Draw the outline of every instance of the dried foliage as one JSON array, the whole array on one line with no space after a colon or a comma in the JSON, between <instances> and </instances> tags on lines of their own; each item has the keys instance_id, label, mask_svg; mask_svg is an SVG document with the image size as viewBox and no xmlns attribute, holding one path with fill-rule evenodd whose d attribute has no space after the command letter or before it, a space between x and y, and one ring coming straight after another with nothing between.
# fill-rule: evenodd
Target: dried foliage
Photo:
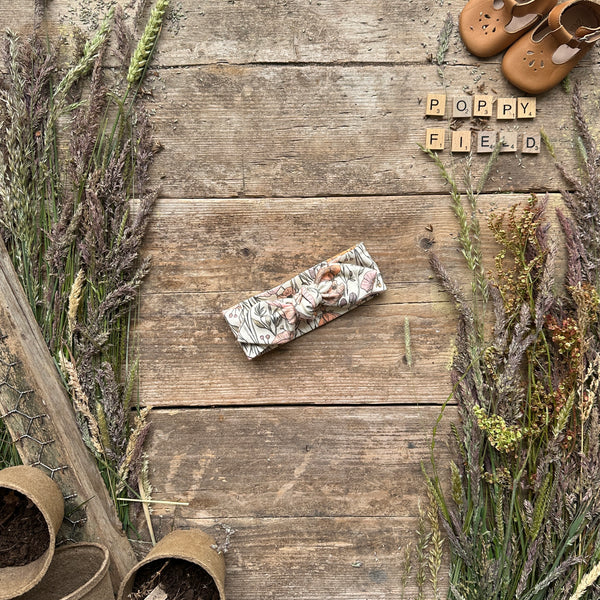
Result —
<instances>
[{"instance_id":1,"label":"dried foliage","mask_svg":"<svg viewBox=\"0 0 600 600\"><path fill-rule=\"evenodd\" d=\"M438 257L431 255L430 262L437 279L458 306L459 324L452 370L453 398L457 403L460 423L453 428L458 460L450 464L450 490L440 483L433 442L430 467L426 471L427 486L451 550L449 597L458 600L591 600L600 596L597 580L600 575L600 395L600 330L599 325L600 295L600 155L584 114L581 96L577 87L572 98L581 160L580 174L570 174L559 166L571 191L562 193L569 213L560 210L558 216L568 260L565 282L558 281L555 266L556 244L550 237L546 201L532 196L525 204L492 214L487 222L500 249L496 257L494 274L483 278L478 262L481 252L477 231L460 206L456 184L443 169L442 174L451 185L452 201L459 224L459 242L474 284L468 297L450 277ZM495 326L489 335L483 321L493 314Z\"/></svg>"},{"instance_id":2,"label":"dried foliage","mask_svg":"<svg viewBox=\"0 0 600 600\"><path fill-rule=\"evenodd\" d=\"M114 24L118 54L123 60L130 55L130 39L121 10L112 10L71 66L60 67L53 47L37 33L26 39L9 32L4 38L2 56L6 73L0 93L0 231L39 325L70 393L83 439L96 458L114 499L125 490L137 490L142 463L142 446L148 429L147 410L137 411L131 402L137 368L131 334L140 286L149 269L149 260L139 254L157 191L148 188L148 172L155 153L148 116L136 95L157 41L167 1L160 0L128 65L124 63L120 78L108 84L103 63ZM127 522L126 504L119 507L123 522Z\"/></svg>"}]
</instances>

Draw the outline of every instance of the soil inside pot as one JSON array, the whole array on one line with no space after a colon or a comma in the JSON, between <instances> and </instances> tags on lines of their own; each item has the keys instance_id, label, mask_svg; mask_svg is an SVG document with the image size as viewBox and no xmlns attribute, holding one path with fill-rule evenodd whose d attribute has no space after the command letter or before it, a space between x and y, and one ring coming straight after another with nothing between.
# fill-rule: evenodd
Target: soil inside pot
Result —
<instances>
[{"instance_id":1,"label":"soil inside pot","mask_svg":"<svg viewBox=\"0 0 600 600\"><path fill-rule=\"evenodd\" d=\"M180 559L165 559L150 562L139 569L134 580L133 590L127 600L144 600L159 584L167 595L167 600L219 600L219 592L213 579L206 571L196 564Z\"/></svg>"},{"instance_id":2,"label":"soil inside pot","mask_svg":"<svg viewBox=\"0 0 600 600\"><path fill-rule=\"evenodd\" d=\"M40 558L49 547L50 535L47 524L41 512L32 501L18 491L6 488L0 488L0 568L22 566L30 563Z\"/></svg>"}]
</instances>

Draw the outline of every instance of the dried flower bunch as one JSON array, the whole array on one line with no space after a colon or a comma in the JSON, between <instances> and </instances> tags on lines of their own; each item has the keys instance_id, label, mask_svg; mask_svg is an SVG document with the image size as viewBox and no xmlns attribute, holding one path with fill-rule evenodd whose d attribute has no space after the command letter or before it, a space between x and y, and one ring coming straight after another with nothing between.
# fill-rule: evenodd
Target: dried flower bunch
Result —
<instances>
[{"instance_id":1,"label":"dried flower bunch","mask_svg":"<svg viewBox=\"0 0 600 600\"><path fill-rule=\"evenodd\" d=\"M157 193L148 187L148 174L155 152L148 115L139 102L138 93L157 41L168 0L158 0L135 52L130 56L129 35L121 8L113 9L71 65L60 68L56 50L38 32L26 39L7 32L2 51L6 72L0 94L0 227L3 238L49 348L62 373L73 403L84 442L96 457L111 494L137 493L142 466L142 446L148 429L147 410L137 411L132 399L137 368L131 333L140 286L149 269L149 260L140 258L140 248ZM109 85L102 61L109 47L112 28L116 32L117 54L124 68ZM126 524L128 511L123 506L119 513Z\"/></svg>"},{"instance_id":2,"label":"dried flower bunch","mask_svg":"<svg viewBox=\"0 0 600 600\"><path fill-rule=\"evenodd\" d=\"M428 489L450 547L451 557L448 597L457 600L571 600L600 598L600 493L600 324L600 154L583 112L581 92L576 88L573 95L573 107L579 138L581 169L577 177L562 171L571 191L562 193L568 212L557 211L569 262L563 282L556 266L557 244L552 240L546 214L546 201L533 196L523 205L492 213L487 222L500 249L495 260L494 275L486 276L481 268L476 203L478 194L470 194L470 212L459 209L460 196L452 178L442 171L450 184L460 231L459 242L472 276L472 294L466 296L433 253L429 260L439 282L456 303L459 319L452 373L453 399L457 402L460 422L453 430L458 459L450 465L451 483L448 490L440 483L433 442L431 464L426 474ZM494 330L487 335L484 320L493 311Z\"/></svg>"}]
</instances>

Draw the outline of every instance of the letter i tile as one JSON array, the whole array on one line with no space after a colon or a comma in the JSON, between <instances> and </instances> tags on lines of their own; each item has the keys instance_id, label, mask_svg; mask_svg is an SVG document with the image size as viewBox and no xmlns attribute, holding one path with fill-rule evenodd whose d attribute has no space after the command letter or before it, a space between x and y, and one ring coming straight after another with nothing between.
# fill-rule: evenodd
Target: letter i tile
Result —
<instances>
[{"instance_id":1,"label":"letter i tile","mask_svg":"<svg viewBox=\"0 0 600 600\"><path fill-rule=\"evenodd\" d=\"M470 152L471 148L471 131L452 131L451 151L455 153L463 153Z\"/></svg>"}]
</instances>

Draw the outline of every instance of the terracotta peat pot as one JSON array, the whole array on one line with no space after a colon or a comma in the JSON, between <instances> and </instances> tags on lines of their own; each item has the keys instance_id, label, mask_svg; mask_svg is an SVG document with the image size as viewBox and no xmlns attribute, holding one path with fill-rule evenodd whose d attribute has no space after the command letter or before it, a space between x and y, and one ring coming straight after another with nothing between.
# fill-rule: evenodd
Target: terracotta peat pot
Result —
<instances>
[{"instance_id":1,"label":"terracotta peat pot","mask_svg":"<svg viewBox=\"0 0 600 600\"><path fill-rule=\"evenodd\" d=\"M55 552L56 534L61 525L64 514L64 501L63 496L57 484L40 470L30 466L16 466L0 470L0 600L15 598L33 588L43 577L50 565Z\"/></svg>"},{"instance_id":2,"label":"terracotta peat pot","mask_svg":"<svg viewBox=\"0 0 600 600\"><path fill-rule=\"evenodd\" d=\"M128 600L130 593L139 586L141 578L146 580L154 574L170 565L189 563L183 570L188 573L196 566L203 571L215 592L220 600L225 600L224 586L225 578L225 563L223 555L217 552L213 547L216 543L211 536L197 529L189 530L176 530L162 538L143 560L130 570L121 584L118 595L118 600Z\"/></svg>"},{"instance_id":3,"label":"terracotta peat pot","mask_svg":"<svg viewBox=\"0 0 600 600\"><path fill-rule=\"evenodd\" d=\"M59 547L56 551L52 562L46 574L38 585L16 600L114 600L114 595L109 573L110 559L108 549L100 544L85 542Z\"/></svg>"}]
</instances>

